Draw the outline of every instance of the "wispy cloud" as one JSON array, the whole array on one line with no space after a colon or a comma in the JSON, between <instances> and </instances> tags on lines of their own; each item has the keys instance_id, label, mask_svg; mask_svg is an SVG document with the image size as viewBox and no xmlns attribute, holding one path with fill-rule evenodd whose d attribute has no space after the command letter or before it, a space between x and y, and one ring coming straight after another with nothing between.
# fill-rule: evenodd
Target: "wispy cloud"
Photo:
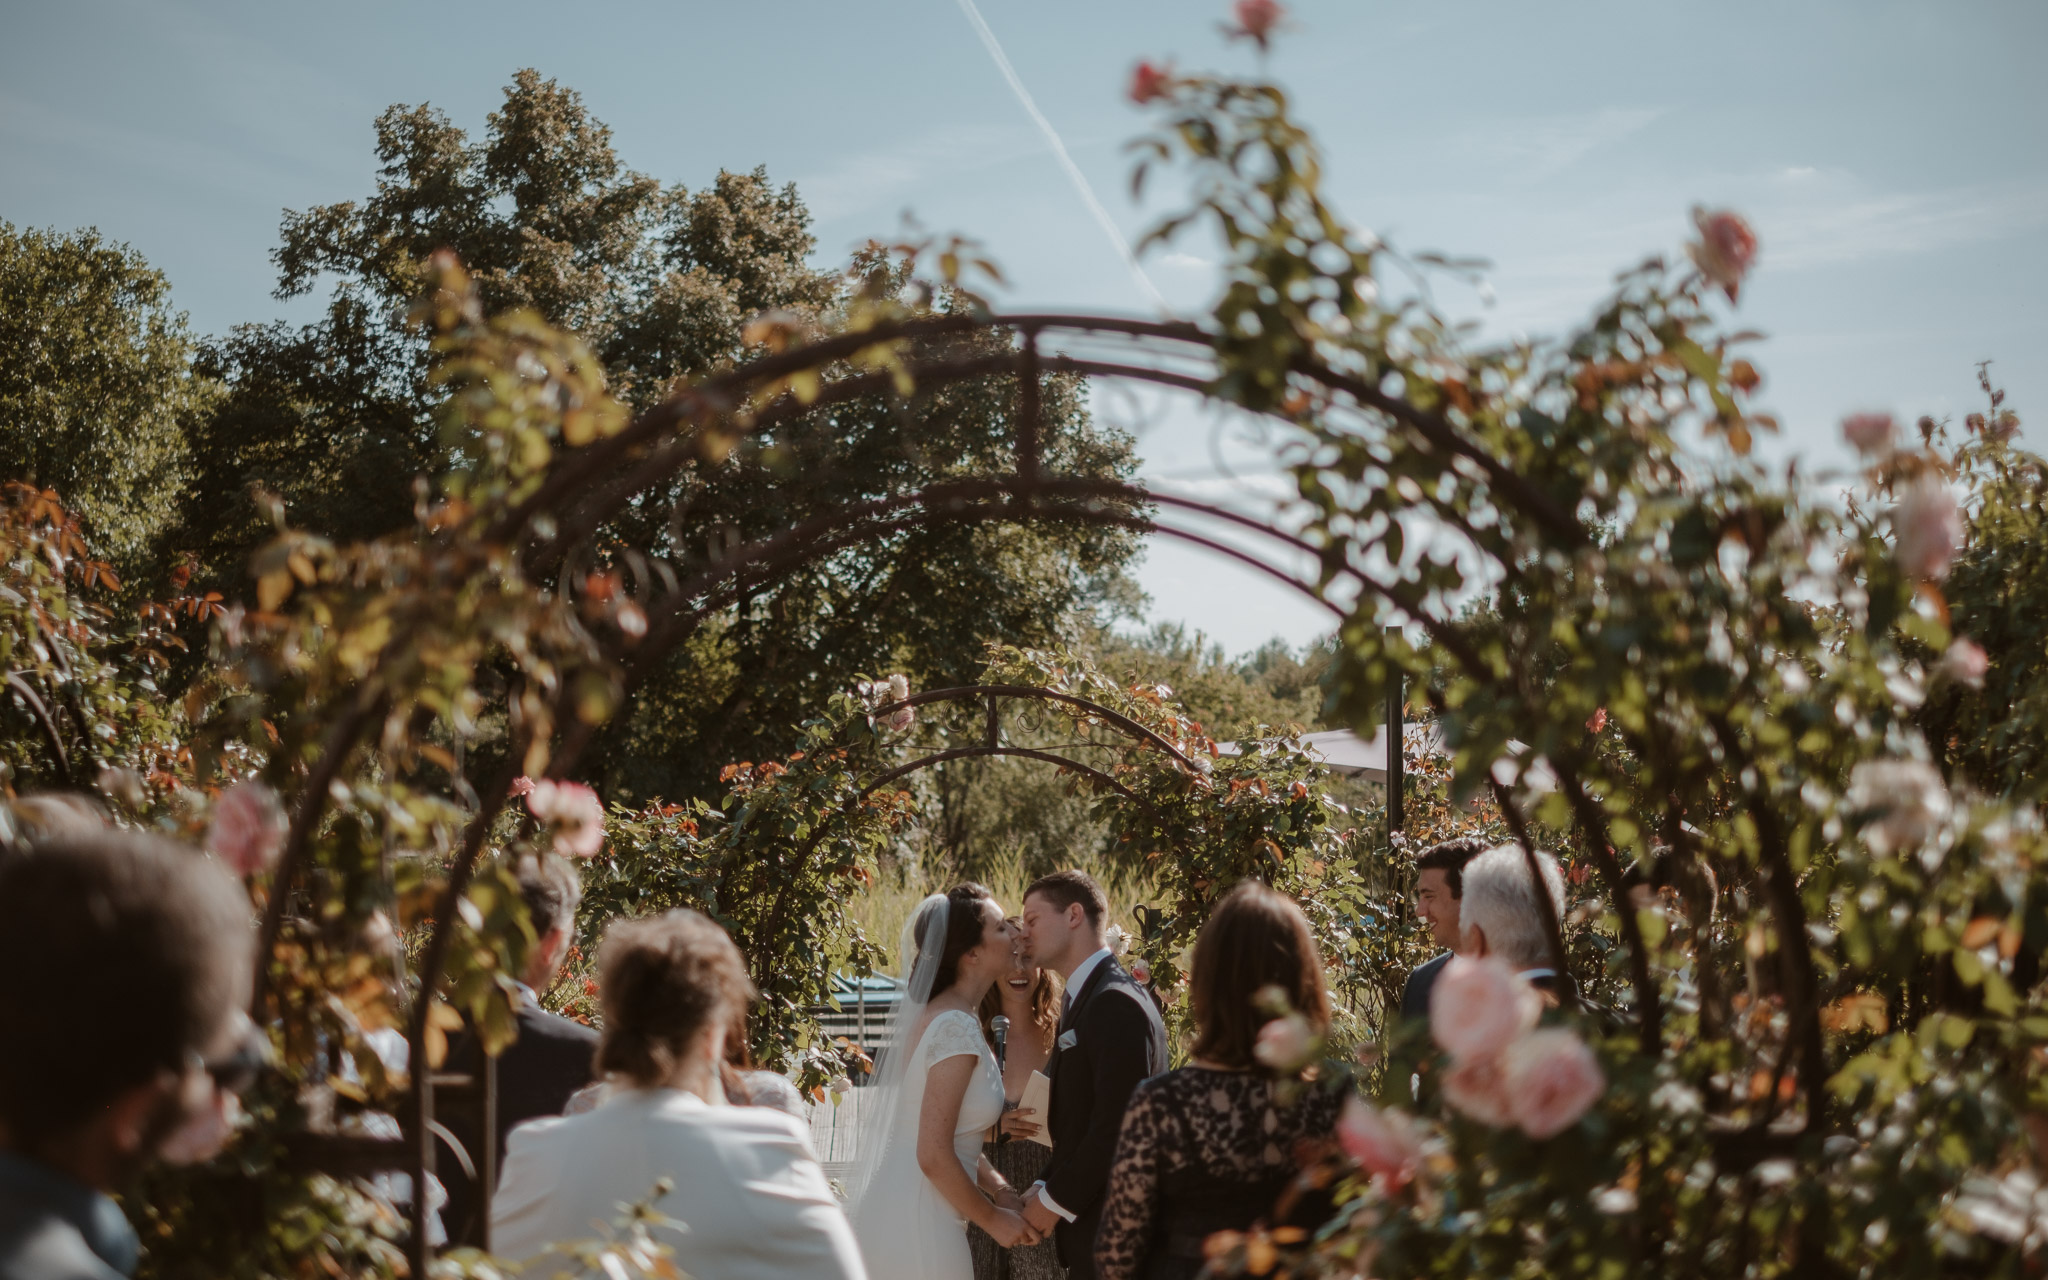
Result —
<instances>
[{"instance_id":1,"label":"wispy cloud","mask_svg":"<svg viewBox=\"0 0 2048 1280\"><path fill-rule=\"evenodd\" d=\"M871 211L931 185L935 179L1000 167L1024 156L1040 153L1042 145L1027 129L978 126L949 126L855 155L825 171L796 179L807 205L820 220L828 220Z\"/></svg>"},{"instance_id":2,"label":"wispy cloud","mask_svg":"<svg viewBox=\"0 0 2048 1280\"><path fill-rule=\"evenodd\" d=\"M1483 125L1459 132L1449 143L1460 153L1490 168L1497 177L1520 182L1538 181L1564 171L1596 151L1638 134L1666 113L1665 107L1610 107L1588 112L1565 113L1486 120Z\"/></svg>"},{"instance_id":3,"label":"wispy cloud","mask_svg":"<svg viewBox=\"0 0 2048 1280\"><path fill-rule=\"evenodd\" d=\"M1976 185L1920 192L1870 193L1847 181L1828 181L1814 199L1796 200L1758 210L1756 219L1764 241L1766 269L1792 270L1928 252L2013 235L2048 223L2048 181L2035 180L2021 183Z\"/></svg>"}]
</instances>

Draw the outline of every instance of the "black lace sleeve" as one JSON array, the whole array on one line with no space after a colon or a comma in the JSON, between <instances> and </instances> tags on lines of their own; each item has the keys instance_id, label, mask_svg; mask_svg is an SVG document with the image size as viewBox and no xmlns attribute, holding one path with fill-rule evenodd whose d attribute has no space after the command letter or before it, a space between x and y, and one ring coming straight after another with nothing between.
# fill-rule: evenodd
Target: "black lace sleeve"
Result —
<instances>
[{"instance_id":1,"label":"black lace sleeve","mask_svg":"<svg viewBox=\"0 0 2048 1280\"><path fill-rule=\"evenodd\" d=\"M1134 1280L1146 1256L1156 1217L1162 1162L1170 1143L1171 1107L1165 1103L1163 1087L1170 1076L1146 1082L1134 1093L1122 1124L1095 1246L1097 1273L1101 1280Z\"/></svg>"}]
</instances>

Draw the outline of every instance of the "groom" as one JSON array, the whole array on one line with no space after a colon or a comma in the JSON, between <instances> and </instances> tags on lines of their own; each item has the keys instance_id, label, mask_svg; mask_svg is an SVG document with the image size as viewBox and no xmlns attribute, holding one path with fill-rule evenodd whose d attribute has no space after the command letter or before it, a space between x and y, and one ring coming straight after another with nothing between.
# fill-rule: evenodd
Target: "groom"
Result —
<instances>
[{"instance_id":1,"label":"groom","mask_svg":"<svg viewBox=\"0 0 2048 1280\"><path fill-rule=\"evenodd\" d=\"M1024 943L1033 962L1062 973L1066 991L1057 1039L1047 1069L1051 1082L1048 1130L1054 1150L1042 1180L1025 1197L1024 1218L1039 1233L1051 1231L1070 1280L1094 1280L1094 1240L1107 1193L1110 1169L1125 1111L1137 1083L1167 1069L1167 1045L1163 1023L1154 1002L1116 961L1105 944L1106 898L1094 879L1079 870L1067 870L1043 877L1026 889L1022 910Z\"/></svg>"}]
</instances>

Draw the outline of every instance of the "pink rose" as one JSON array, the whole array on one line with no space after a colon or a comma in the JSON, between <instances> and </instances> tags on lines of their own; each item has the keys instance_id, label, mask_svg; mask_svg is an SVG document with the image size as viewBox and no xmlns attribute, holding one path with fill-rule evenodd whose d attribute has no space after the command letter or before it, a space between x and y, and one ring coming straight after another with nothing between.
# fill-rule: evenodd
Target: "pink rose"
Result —
<instances>
[{"instance_id":1,"label":"pink rose","mask_svg":"<svg viewBox=\"0 0 2048 1280\"><path fill-rule=\"evenodd\" d=\"M1453 1107L1481 1123L1496 1127L1503 1127L1513 1122L1514 1114L1506 1092L1506 1081L1498 1055L1458 1061L1445 1075L1442 1085L1444 1097Z\"/></svg>"},{"instance_id":2,"label":"pink rose","mask_svg":"<svg viewBox=\"0 0 2048 1280\"><path fill-rule=\"evenodd\" d=\"M1157 66L1148 61L1141 61L1133 68L1127 92L1129 99L1134 103L1142 106L1167 95L1173 79L1170 67Z\"/></svg>"},{"instance_id":3,"label":"pink rose","mask_svg":"<svg viewBox=\"0 0 2048 1280\"><path fill-rule=\"evenodd\" d=\"M205 846L243 878L268 870L277 862L287 831L287 821L280 802L268 786L252 779L231 786L217 801Z\"/></svg>"},{"instance_id":4,"label":"pink rose","mask_svg":"<svg viewBox=\"0 0 2048 1280\"><path fill-rule=\"evenodd\" d=\"M1917 849L1935 837L1952 812L1952 797L1938 770L1923 761L1899 759L1868 760L1853 766L1845 802L1849 809L1877 815L1862 831L1865 843L1880 856Z\"/></svg>"},{"instance_id":5,"label":"pink rose","mask_svg":"<svg viewBox=\"0 0 2048 1280\"><path fill-rule=\"evenodd\" d=\"M1455 956L1445 966L1432 990L1429 1016L1432 1035L1438 1045L1460 1061L1493 1057L1514 1038L1534 1025L1542 1009L1541 997L1499 959Z\"/></svg>"},{"instance_id":6,"label":"pink rose","mask_svg":"<svg viewBox=\"0 0 2048 1280\"><path fill-rule=\"evenodd\" d=\"M1575 1033L1563 1028L1546 1028L1523 1036L1507 1049L1501 1060L1506 1098L1515 1122L1531 1137L1541 1140L1555 1136L1577 1123L1605 1090L1606 1079L1592 1051Z\"/></svg>"},{"instance_id":7,"label":"pink rose","mask_svg":"<svg viewBox=\"0 0 2048 1280\"><path fill-rule=\"evenodd\" d=\"M595 856L603 846L604 808L595 791L586 785L573 782L540 780L526 794L527 806L536 819L554 829L554 852L567 856L587 858Z\"/></svg>"},{"instance_id":8,"label":"pink rose","mask_svg":"<svg viewBox=\"0 0 2048 1280\"><path fill-rule=\"evenodd\" d=\"M1285 8L1274 0L1236 0L1233 9L1236 25L1230 34L1255 40L1263 49L1285 15Z\"/></svg>"},{"instance_id":9,"label":"pink rose","mask_svg":"<svg viewBox=\"0 0 2048 1280\"><path fill-rule=\"evenodd\" d=\"M1895 424L1891 415L1882 413L1863 413L1849 416L1842 421L1841 428L1844 438L1862 454L1877 454L1889 450L1895 433Z\"/></svg>"},{"instance_id":10,"label":"pink rose","mask_svg":"<svg viewBox=\"0 0 2048 1280\"><path fill-rule=\"evenodd\" d=\"M910 696L910 688L907 678L899 673L887 677L882 694L883 703L901 702ZM884 726L893 731L901 731L910 727L915 721L916 712L914 707L901 707L883 718Z\"/></svg>"},{"instance_id":11,"label":"pink rose","mask_svg":"<svg viewBox=\"0 0 2048 1280\"><path fill-rule=\"evenodd\" d=\"M1956 638L1947 649L1940 664L1941 673L1948 678L1972 688L1981 689L1988 670L1988 656L1981 646L1966 638Z\"/></svg>"},{"instance_id":12,"label":"pink rose","mask_svg":"<svg viewBox=\"0 0 2048 1280\"><path fill-rule=\"evenodd\" d=\"M1379 1110L1354 1095L1347 1098L1337 1129L1338 1138L1344 1150L1369 1174L1384 1192L1397 1190L1413 1179L1422 1159L1421 1138L1411 1117L1395 1109Z\"/></svg>"},{"instance_id":13,"label":"pink rose","mask_svg":"<svg viewBox=\"0 0 2048 1280\"><path fill-rule=\"evenodd\" d=\"M1129 969L1131 977L1141 985L1150 985L1152 978L1152 972L1148 962L1142 958L1134 959Z\"/></svg>"},{"instance_id":14,"label":"pink rose","mask_svg":"<svg viewBox=\"0 0 2048 1280\"><path fill-rule=\"evenodd\" d=\"M1911 481L1900 495L1891 517L1899 565L1911 576L1931 581L1944 580L1966 536L1962 514L1954 492L1934 473L1927 470Z\"/></svg>"},{"instance_id":15,"label":"pink rose","mask_svg":"<svg viewBox=\"0 0 2048 1280\"><path fill-rule=\"evenodd\" d=\"M1283 1074L1291 1074L1307 1064L1316 1050L1316 1036L1308 1021L1300 1013L1290 1013L1266 1023L1259 1031L1253 1049L1255 1059L1273 1071Z\"/></svg>"},{"instance_id":16,"label":"pink rose","mask_svg":"<svg viewBox=\"0 0 2048 1280\"><path fill-rule=\"evenodd\" d=\"M1731 302L1736 301L1741 282L1753 265L1758 247L1756 235L1741 216L1729 210L1709 211L1696 205L1692 214L1701 239L1687 246L1688 252L1704 276L1713 283L1723 288Z\"/></svg>"},{"instance_id":17,"label":"pink rose","mask_svg":"<svg viewBox=\"0 0 2048 1280\"><path fill-rule=\"evenodd\" d=\"M509 790L510 795L521 797L528 795L534 790L536 784L532 778L522 775L513 781Z\"/></svg>"}]
</instances>

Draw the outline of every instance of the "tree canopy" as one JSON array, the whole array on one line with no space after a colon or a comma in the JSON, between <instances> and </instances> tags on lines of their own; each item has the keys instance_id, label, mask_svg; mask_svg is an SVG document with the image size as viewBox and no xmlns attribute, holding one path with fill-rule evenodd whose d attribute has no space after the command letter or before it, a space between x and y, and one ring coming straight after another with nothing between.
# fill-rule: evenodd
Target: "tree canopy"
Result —
<instances>
[{"instance_id":1,"label":"tree canopy","mask_svg":"<svg viewBox=\"0 0 2048 1280\"><path fill-rule=\"evenodd\" d=\"M196 476L178 535L220 591L245 594L247 556L275 531L265 494L275 495L293 526L343 541L378 536L411 523L416 479L466 464L470 441L439 429L429 343L406 319L436 251L452 251L491 310L527 310L578 335L604 368L608 390L629 408L646 408L676 384L763 350L747 325L764 314L797 329L825 325L868 273L890 270L878 246L857 255L847 274L813 267L809 215L793 186L774 187L763 170L722 174L695 191L628 170L575 91L521 70L477 140L430 105L394 106L377 119L378 186L371 196L287 214L276 259L281 298L330 287L325 317L307 327L245 326L207 349L204 368L228 388L224 402L195 433ZM762 595L746 597L645 684L630 716L609 730L589 771L619 798L711 794L722 762L783 749L786 735L858 672L899 666L923 684L971 680L988 638L1045 643L1136 597L1124 573L1137 542L1123 531L1048 527L1000 530L938 526L849 551ZM877 396L792 421L650 495L603 532L606 564L625 552L687 558L827 509L880 496L915 478L977 473L1006 445L1015 385L993 380L947 388L904 405ZM1128 438L1092 421L1080 385L1067 379L1046 397L1059 464L1090 475L1123 476L1135 466Z\"/></svg>"},{"instance_id":2,"label":"tree canopy","mask_svg":"<svg viewBox=\"0 0 2048 1280\"><path fill-rule=\"evenodd\" d=\"M68 234L21 229L0 221L0 405L0 453L7 478L58 492L92 538L95 551L128 577L150 565L195 476L188 432L212 409L217 393L210 381L193 373L194 344L183 314L172 310L169 281L126 245L112 244L90 229Z\"/></svg>"}]
</instances>

